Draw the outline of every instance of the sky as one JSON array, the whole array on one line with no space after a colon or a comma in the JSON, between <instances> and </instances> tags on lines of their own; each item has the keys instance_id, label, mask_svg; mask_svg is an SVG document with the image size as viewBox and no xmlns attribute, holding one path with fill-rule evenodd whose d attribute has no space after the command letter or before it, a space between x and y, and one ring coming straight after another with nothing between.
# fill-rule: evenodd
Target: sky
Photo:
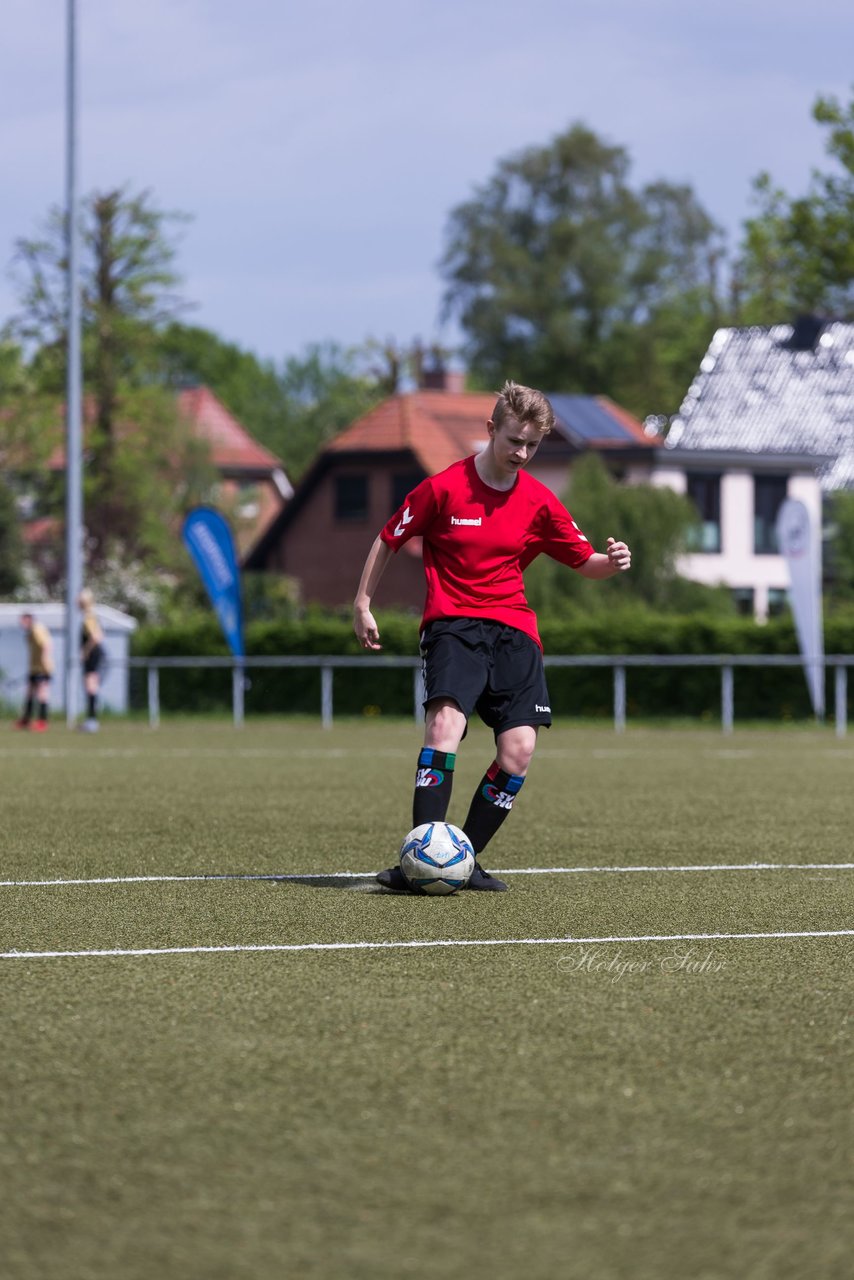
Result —
<instances>
[{"instance_id":1,"label":"sky","mask_svg":"<svg viewBox=\"0 0 854 1280\"><path fill-rule=\"evenodd\" d=\"M806 189L812 167L824 166L823 133L809 115L819 93L848 101L853 83L854 7L849 0L722 0L702 5L680 0L313 0L298 4L283 0L77 0L79 43L79 188L82 193L121 186L150 191L157 207L192 215L178 233L177 266L190 309L182 318L277 363L319 341L355 346L368 339L456 343L460 333L441 317L442 280L438 269L450 212L490 179L500 161L527 147L544 145L577 121L630 153L633 186L657 179L689 183L734 245L750 208L751 179L763 169L793 195ZM17 308L11 268L16 238L37 233L49 207L65 200L66 0L4 0L0 56L0 326Z\"/></svg>"}]
</instances>

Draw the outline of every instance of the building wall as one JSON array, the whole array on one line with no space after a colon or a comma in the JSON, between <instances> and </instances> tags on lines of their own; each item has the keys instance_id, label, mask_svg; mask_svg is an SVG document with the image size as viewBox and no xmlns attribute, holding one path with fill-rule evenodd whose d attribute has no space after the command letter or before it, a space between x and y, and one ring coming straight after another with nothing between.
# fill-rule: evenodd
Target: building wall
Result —
<instances>
[{"instance_id":1,"label":"building wall","mask_svg":"<svg viewBox=\"0 0 854 1280\"><path fill-rule=\"evenodd\" d=\"M56 603L12 604L0 604L0 701L16 707L22 704L28 667L28 651L20 620L21 613L28 611L49 630L53 644L54 675L51 684L51 708L57 711L65 708L66 619L64 606ZM99 605L95 610L103 631L107 662L102 674L101 691L102 705L109 710L122 713L127 712L129 697L129 671L128 664L130 637L137 624L133 618L113 608ZM84 706L80 673L80 706ZM75 636L74 653L78 653L78 638ZM75 668L80 669L75 655Z\"/></svg>"},{"instance_id":2,"label":"building wall","mask_svg":"<svg viewBox=\"0 0 854 1280\"><path fill-rule=\"evenodd\" d=\"M375 538L392 513L391 501L393 478L403 467L373 463L370 467L347 464L331 468L322 478L304 505L295 515L284 539L279 543L268 568L292 576L300 581L304 601L333 607L352 604L365 560ZM375 602L377 607L399 607L420 610L424 601L424 581L420 550L411 545L397 553L386 568ZM341 521L335 515L335 478L339 475L362 475L368 473L368 514L365 519Z\"/></svg>"},{"instance_id":3,"label":"building wall","mask_svg":"<svg viewBox=\"0 0 854 1280\"><path fill-rule=\"evenodd\" d=\"M282 497L271 478L266 477L251 481L244 481L232 476L225 476L220 481L218 488L218 502L227 513L235 533L238 552L242 557L257 540L282 509L284 502Z\"/></svg>"},{"instance_id":4,"label":"building wall","mask_svg":"<svg viewBox=\"0 0 854 1280\"><path fill-rule=\"evenodd\" d=\"M711 586L723 585L731 589L745 588L754 591L754 615L760 622L768 618L769 592L789 590L789 575L785 560L779 555L754 553L754 474L746 470L734 470L721 475L721 552L687 554L677 561L678 572L687 578ZM820 540L821 520L821 491L817 477L811 473L795 473L788 478L787 496L804 502ZM652 482L684 494L688 485L685 471L667 468L653 473Z\"/></svg>"}]
</instances>

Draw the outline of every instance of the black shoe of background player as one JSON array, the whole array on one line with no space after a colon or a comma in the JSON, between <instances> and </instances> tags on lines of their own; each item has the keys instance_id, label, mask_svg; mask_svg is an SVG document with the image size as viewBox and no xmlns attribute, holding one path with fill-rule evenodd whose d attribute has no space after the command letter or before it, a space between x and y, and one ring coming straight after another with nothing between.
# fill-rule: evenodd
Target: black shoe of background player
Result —
<instances>
[{"instance_id":1,"label":"black shoe of background player","mask_svg":"<svg viewBox=\"0 0 854 1280\"><path fill-rule=\"evenodd\" d=\"M464 886L464 890L497 891L507 891L508 885L484 870L476 860L474 871L468 883Z\"/></svg>"}]
</instances>

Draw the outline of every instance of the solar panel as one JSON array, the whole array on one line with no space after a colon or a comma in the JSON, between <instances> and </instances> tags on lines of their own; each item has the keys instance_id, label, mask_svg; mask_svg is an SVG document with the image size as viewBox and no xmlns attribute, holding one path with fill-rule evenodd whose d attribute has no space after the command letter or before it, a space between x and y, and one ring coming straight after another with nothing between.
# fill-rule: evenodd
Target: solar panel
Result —
<instances>
[{"instance_id":1,"label":"solar panel","mask_svg":"<svg viewBox=\"0 0 854 1280\"><path fill-rule=\"evenodd\" d=\"M616 440L628 443L636 443L632 434L604 409L593 396L554 394L547 393L560 425L564 426L571 434L587 440Z\"/></svg>"}]
</instances>

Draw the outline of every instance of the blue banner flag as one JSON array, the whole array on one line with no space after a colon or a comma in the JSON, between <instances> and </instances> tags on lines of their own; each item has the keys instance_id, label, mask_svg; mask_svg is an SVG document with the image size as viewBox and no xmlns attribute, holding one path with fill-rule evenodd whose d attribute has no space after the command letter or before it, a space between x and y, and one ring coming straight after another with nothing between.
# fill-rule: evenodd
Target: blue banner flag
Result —
<instances>
[{"instance_id":1,"label":"blue banner flag","mask_svg":"<svg viewBox=\"0 0 854 1280\"><path fill-rule=\"evenodd\" d=\"M239 568L231 529L225 518L216 510L206 507L197 507L188 514L183 525L183 539L196 565L232 653L237 657L244 657L243 623Z\"/></svg>"}]
</instances>

